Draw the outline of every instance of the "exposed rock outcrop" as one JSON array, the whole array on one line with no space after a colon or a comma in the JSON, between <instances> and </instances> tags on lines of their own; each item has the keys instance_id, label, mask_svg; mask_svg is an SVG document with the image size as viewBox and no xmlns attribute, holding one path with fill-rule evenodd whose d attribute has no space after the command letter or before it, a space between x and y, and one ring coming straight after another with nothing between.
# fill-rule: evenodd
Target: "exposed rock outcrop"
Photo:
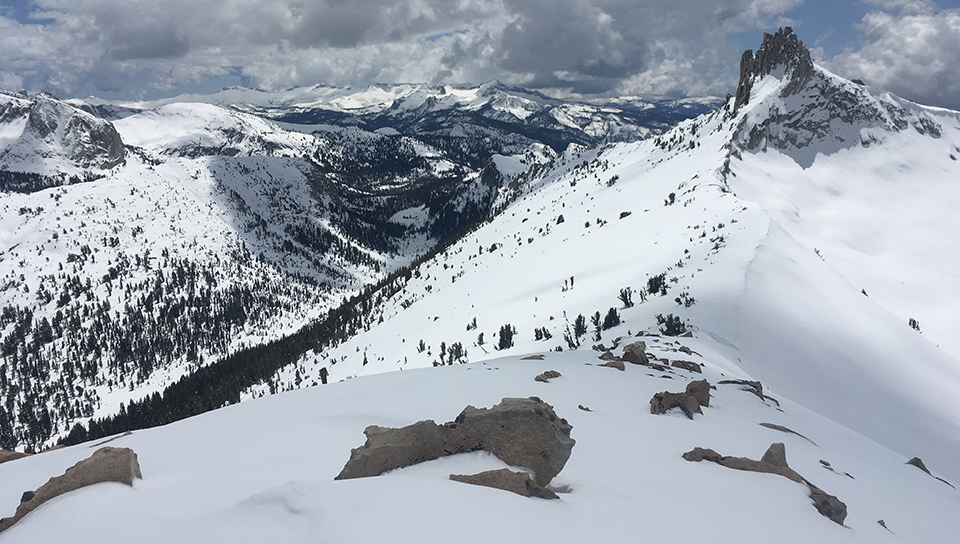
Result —
<instances>
[{"instance_id":1,"label":"exposed rock outcrop","mask_svg":"<svg viewBox=\"0 0 960 544\"><path fill-rule=\"evenodd\" d=\"M665 391L654 395L650 401L651 413L656 415L663 414L674 408L680 408L689 419L693 419L693 413L702 413L699 403L695 397L686 393L673 393Z\"/></svg>"},{"instance_id":2,"label":"exposed rock outcrop","mask_svg":"<svg viewBox=\"0 0 960 544\"><path fill-rule=\"evenodd\" d=\"M0 464L5 462L15 460L27 456L28 454L20 452L12 451L8 451L0 448Z\"/></svg>"},{"instance_id":3,"label":"exposed rock outcrop","mask_svg":"<svg viewBox=\"0 0 960 544\"><path fill-rule=\"evenodd\" d=\"M368 439L364 445L351 451L351 457L336 479L345 479L380 475L386 471L453 454L481 450L488 451L508 464L529 469L533 472L537 484L544 488L563 467L576 441L569 437L572 426L564 419L558 417L551 406L535 396L526 399L506 398L490 409L467 406L454 421L439 425L430 420L422 421L400 429L369 426L364 432Z\"/></svg>"},{"instance_id":4,"label":"exposed rock outcrop","mask_svg":"<svg viewBox=\"0 0 960 544\"><path fill-rule=\"evenodd\" d=\"M623 347L623 360L636 364L645 365L650 361L646 354L646 344L642 341L636 341Z\"/></svg>"},{"instance_id":5,"label":"exposed rock outcrop","mask_svg":"<svg viewBox=\"0 0 960 544\"><path fill-rule=\"evenodd\" d=\"M83 487L104 482L117 482L132 486L133 478L142 478L137 456L130 448L122 448L104 447L97 450L88 458L67 469L63 475L51 478L48 482L35 491L28 491L24 493L14 516L0 520L0 532L7 529L43 503L58 496Z\"/></svg>"},{"instance_id":6,"label":"exposed rock outcrop","mask_svg":"<svg viewBox=\"0 0 960 544\"><path fill-rule=\"evenodd\" d=\"M762 400L771 400L779 406L779 402L772 397L768 396L763 393L763 387L760 381L742 380L722 380L717 383L722 384L742 385L741 390L749 392L757 396Z\"/></svg>"},{"instance_id":7,"label":"exposed rock outcrop","mask_svg":"<svg viewBox=\"0 0 960 544\"><path fill-rule=\"evenodd\" d=\"M701 406L709 407L710 392L710 386L706 379L688 383L684 393L661 392L654 395L650 402L652 414L663 414L674 408L680 408L688 418L693 419L693 413L702 413Z\"/></svg>"},{"instance_id":8,"label":"exposed rock outcrop","mask_svg":"<svg viewBox=\"0 0 960 544\"><path fill-rule=\"evenodd\" d=\"M625 371L625 365L621 359L617 358L604 363L597 366L615 368L621 371Z\"/></svg>"},{"instance_id":9,"label":"exposed rock outcrop","mask_svg":"<svg viewBox=\"0 0 960 544\"><path fill-rule=\"evenodd\" d=\"M544 382L548 382L550 379L559 377L562 375L557 371L553 370L549 370L540 374L535 377L535 381Z\"/></svg>"},{"instance_id":10,"label":"exposed rock outcrop","mask_svg":"<svg viewBox=\"0 0 960 544\"><path fill-rule=\"evenodd\" d=\"M702 371L699 364L690 361L680 360L676 360L671 362L672 367L680 368L686 370L696 373L702 373Z\"/></svg>"},{"instance_id":11,"label":"exposed rock outcrop","mask_svg":"<svg viewBox=\"0 0 960 544\"><path fill-rule=\"evenodd\" d=\"M706 380L698 380L688 383L685 390L686 394L690 395L697 399L700 406L705 407L709 407L710 399L710 383Z\"/></svg>"},{"instance_id":12,"label":"exposed rock outcrop","mask_svg":"<svg viewBox=\"0 0 960 544\"><path fill-rule=\"evenodd\" d=\"M778 474L791 480L808 486L813 503L819 512L830 520L842 525L846 515L846 505L835 496L830 495L804 478L787 465L784 443L774 443L768 449L760 461L742 457L723 456L713 450L697 447L683 454L683 458L688 461L697 462L704 460L715 462L729 468L755 472Z\"/></svg>"},{"instance_id":13,"label":"exposed rock outcrop","mask_svg":"<svg viewBox=\"0 0 960 544\"><path fill-rule=\"evenodd\" d=\"M547 499L555 499L560 498L552 491L540 486L536 482L529 474L522 472L517 472L504 468L503 469L487 471L472 475L466 475L450 474L449 479L470 484L496 488L512 492L523 496Z\"/></svg>"},{"instance_id":14,"label":"exposed rock outcrop","mask_svg":"<svg viewBox=\"0 0 960 544\"><path fill-rule=\"evenodd\" d=\"M770 74L780 67L790 73L790 81L784 94L793 94L809 81L814 71L814 65L809 51L794 33L791 27L780 28L774 35L765 32L763 42L755 53L749 49L744 52L741 58L739 79L734 106L735 110L749 101L753 83L764 76Z\"/></svg>"},{"instance_id":15,"label":"exposed rock outcrop","mask_svg":"<svg viewBox=\"0 0 960 544\"><path fill-rule=\"evenodd\" d=\"M813 441L807 437L795 431L784 426L779 425L765 422L761 422L759 425L770 429L798 436L808 441L812 444L816 446L817 444Z\"/></svg>"},{"instance_id":16,"label":"exposed rock outcrop","mask_svg":"<svg viewBox=\"0 0 960 544\"><path fill-rule=\"evenodd\" d=\"M942 478L933 475L925 465L922 460L918 457L914 457L909 460L906 464L914 466L920 469L929 475L946 484L955 489L955 486L946 480Z\"/></svg>"}]
</instances>

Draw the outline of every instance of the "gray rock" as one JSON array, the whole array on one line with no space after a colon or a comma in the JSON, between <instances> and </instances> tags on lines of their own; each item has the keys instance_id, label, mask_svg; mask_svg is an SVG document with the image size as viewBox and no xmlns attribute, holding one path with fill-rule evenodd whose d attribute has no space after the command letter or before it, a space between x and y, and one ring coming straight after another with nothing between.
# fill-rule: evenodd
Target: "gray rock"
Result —
<instances>
[{"instance_id":1,"label":"gray rock","mask_svg":"<svg viewBox=\"0 0 960 544\"><path fill-rule=\"evenodd\" d=\"M533 471L537 485L545 487L562 468L569 457L575 442L570 436L571 426L563 419L558 417L551 406L535 396L526 399L506 398L490 409L467 406L454 421L441 425L428 420L399 429L394 429L371 426L364 431L368 439L362 447L353 449L350 458L336 479L346 479L379 475L386 471L457 453L486 450L510 465L523 467Z\"/></svg>"},{"instance_id":2,"label":"gray rock","mask_svg":"<svg viewBox=\"0 0 960 544\"><path fill-rule=\"evenodd\" d=\"M747 49L741 57L740 76L734 106L734 111L749 101L753 83L779 67L785 68L790 75L790 80L783 92L783 97L794 93L810 80L814 70L813 62L809 51L793 32L791 27L780 28L774 35L765 33L763 42L757 52Z\"/></svg>"},{"instance_id":3,"label":"gray rock","mask_svg":"<svg viewBox=\"0 0 960 544\"><path fill-rule=\"evenodd\" d=\"M798 483L806 485L810 492L810 497L818 511L830 520L842 525L846 515L846 505L836 497L828 494L808 481L787 465L785 454L785 446L781 443L773 443L760 461L742 457L723 456L712 450L697 447L683 454L685 460L696 462L704 460L715 462L732 469L780 475Z\"/></svg>"},{"instance_id":4,"label":"gray rock","mask_svg":"<svg viewBox=\"0 0 960 544\"><path fill-rule=\"evenodd\" d=\"M709 407L710 397L710 385L707 380L697 380L687 384L685 392L689 395L693 396L698 402L701 407Z\"/></svg>"},{"instance_id":5,"label":"gray rock","mask_svg":"<svg viewBox=\"0 0 960 544\"><path fill-rule=\"evenodd\" d=\"M454 422L461 427L465 440L465 449L471 451L481 449L490 452L508 464L528 468L534 472L536 482L544 487L558 474L568 460L575 442L570 436L572 426L564 419L558 417L551 406L535 396L526 399L506 398L490 409L467 406Z\"/></svg>"},{"instance_id":6,"label":"gray rock","mask_svg":"<svg viewBox=\"0 0 960 544\"><path fill-rule=\"evenodd\" d=\"M923 462L919 457L915 457L911 459L905 464L908 464L914 466L920 469L929 475L930 472Z\"/></svg>"},{"instance_id":7,"label":"gray rock","mask_svg":"<svg viewBox=\"0 0 960 544\"><path fill-rule=\"evenodd\" d=\"M142 478L137 456L132 449L126 448L103 447L97 450L88 458L67 469L63 475L51 478L48 482L33 492L25 492L14 517L0 520L0 532L7 529L43 503L53 498L86 486L104 482L117 482L132 486L133 478Z\"/></svg>"},{"instance_id":8,"label":"gray rock","mask_svg":"<svg viewBox=\"0 0 960 544\"><path fill-rule=\"evenodd\" d=\"M665 413L674 408L680 408L689 419L693 419L693 414L698 413L703 414L699 403L694 396L684 393L673 393L664 391L654 395L650 401L651 413L656 415Z\"/></svg>"},{"instance_id":9,"label":"gray rock","mask_svg":"<svg viewBox=\"0 0 960 544\"><path fill-rule=\"evenodd\" d=\"M623 360L636 364L647 365L649 360L646 354L646 346L644 341L636 341L623 347Z\"/></svg>"},{"instance_id":10,"label":"gray rock","mask_svg":"<svg viewBox=\"0 0 960 544\"><path fill-rule=\"evenodd\" d=\"M767 463L779 467L788 467L785 455L785 447L783 443L772 443L761 459L761 462Z\"/></svg>"},{"instance_id":11,"label":"gray rock","mask_svg":"<svg viewBox=\"0 0 960 544\"><path fill-rule=\"evenodd\" d=\"M810 498L812 499L817 510L824 516L838 524L843 525L847 512L846 505L835 496L828 494L822 490L815 486L810 486Z\"/></svg>"},{"instance_id":12,"label":"gray rock","mask_svg":"<svg viewBox=\"0 0 960 544\"><path fill-rule=\"evenodd\" d=\"M464 475L452 474L448 477L454 481L506 490L523 496L547 499L556 499L560 498L552 491L540 486L528 474L521 472L516 472L505 468L503 469L487 471L472 475Z\"/></svg>"}]
</instances>

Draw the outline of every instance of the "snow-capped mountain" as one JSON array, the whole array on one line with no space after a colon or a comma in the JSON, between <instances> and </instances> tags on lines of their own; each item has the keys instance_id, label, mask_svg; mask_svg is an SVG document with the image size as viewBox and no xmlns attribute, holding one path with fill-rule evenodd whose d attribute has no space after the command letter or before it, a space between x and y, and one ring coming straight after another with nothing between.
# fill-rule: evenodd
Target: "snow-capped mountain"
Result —
<instances>
[{"instance_id":1,"label":"snow-capped mountain","mask_svg":"<svg viewBox=\"0 0 960 544\"><path fill-rule=\"evenodd\" d=\"M745 54L740 87L721 107L644 141L495 157L496 172L514 173L494 198L490 219L405 265L290 337L254 348L238 350L143 401L127 403L114 419L94 421L71 436L100 436L165 422L240 400L244 402L172 424L113 437L110 446L131 447L138 453L144 477L132 486L98 485L63 496L40 507L2 534L10 542L78 540L105 542L315 541L319 535L334 542L407 541L454 538L470 542L533 540L675 539L677 534L707 535L714 542L950 542L958 530L960 423L960 350L955 341L959 224L951 213L959 202L960 113L917 105L829 73L810 61L807 50L789 28L766 37L758 52ZM546 400L572 427L572 455L551 485L560 501L534 499L451 481L447 475L506 467L501 459L483 452L454 455L367 478L334 481L368 426L401 427L421 420L452 421L464 406L491 407L505 397L532 397ZM12 513L20 497L94 450L86 443L0 464L0 509ZM778 441L786 445L786 460L802 481L740 471L683 456L698 446L750 461ZM678 392L699 378L714 385L702 414L650 414L657 392ZM185 145L142 147L141 155L197 171ZM813 506L808 486L814 484L845 503L846 518L830 521ZM357 129L330 129L333 139L318 138L322 158L353 148L330 142L377 137ZM241 140L222 134L192 148L242 149ZM408 208L391 219L412 225L432 215ZM641 340L646 364L633 364L623 347ZM331 175L365 171L317 162ZM561 376L538 382L533 377L552 368ZM290 171L273 171L248 190ZM126 142L125 123L137 115L114 122ZM232 150L216 157L240 161Z\"/></svg>"},{"instance_id":2,"label":"snow-capped mountain","mask_svg":"<svg viewBox=\"0 0 960 544\"><path fill-rule=\"evenodd\" d=\"M716 98L665 100L647 100L626 98L577 102L555 99L536 92L507 86L493 80L480 86L374 85L364 89L343 88L320 85L273 92L237 87L206 95L187 95L151 102L112 102L92 99L77 104L108 117L121 117L132 112L178 102L203 102L231 108L309 129L317 125L355 126L371 131L377 130L413 136L479 166L495 154L509 155L520 154L533 142L545 144L560 152L571 143L589 145L615 141L632 141L661 132L679 121L713 109L722 101Z\"/></svg>"},{"instance_id":3,"label":"snow-capped mountain","mask_svg":"<svg viewBox=\"0 0 960 544\"><path fill-rule=\"evenodd\" d=\"M437 241L486 217L494 203L504 175L493 166L486 170L471 167L413 138L329 126L309 134L287 130L263 118L207 104L170 104L108 122L47 96L28 98L3 95L8 102L4 133L3 211L0 230L0 336L2 344L0 435L4 447L37 446L67 432L74 421L115 412L121 400L138 398L230 352L290 334L397 267L407 264ZM530 146L529 159L553 156L548 147ZM117 163L104 140L122 142Z\"/></svg>"},{"instance_id":4,"label":"snow-capped mountain","mask_svg":"<svg viewBox=\"0 0 960 544\"><path fill-rule=\"evenodd\" d=\"M110 122L80 110L49 95L43 94L32 97L0 91L0 168L4 190L35 190L101 176L102 172L122 164L126 158L124 144L118 132Z\"/></svg>"},{"instance_id":5,"label":"snow-capped mountain","mask_svg":"<svg viewBox=\"0 0 960 544\"><path fill-rule=\"evenodd\" d=\"M806 49L797 41L796 55L787 55L769 71L746 72L749 98L737 105L736 97L714 112L683 123L656 138L560 155L535 179L526 179L513 203L489 223L370 295L377 301L355 315L356 337L322 343L268 382L248 389L243 398L279 389L394 370L484 360L507 353L542 352L604 344L632 333L679 327L678 320L719 355L712 363L728 375L757 378L773 390L902 454L913 451L958 477L951 453L960 447L957 393L960 389L959 349L954 340L957 255L949 246L960 230L950 211L958 201L956 148L960 140L958 112L922 107L872 89L853 105L829 101L846 89L861 88L811 64L805 84L794 85L796 70L803 69ZM799 130L804 117L780 110L781 126L763 115L798 100L807 112L842 109L851 115L828 121L838 132L870 135L839 148L835 133L765 146L751 144L750 133ZM879 103L897 103L910 125L887 124L857 115ZM796 37L787 30L768 37L760 51ZM813 163L801 165L796 154L810 154ZM922 335L907 323L923 323Z\"/></svg>"}]
</instances>

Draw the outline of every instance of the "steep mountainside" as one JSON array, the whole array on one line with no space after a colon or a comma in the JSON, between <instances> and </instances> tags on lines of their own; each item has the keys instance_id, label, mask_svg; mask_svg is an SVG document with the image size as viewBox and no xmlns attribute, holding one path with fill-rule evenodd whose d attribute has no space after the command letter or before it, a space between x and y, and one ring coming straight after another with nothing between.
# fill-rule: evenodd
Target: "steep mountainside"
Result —
<instances>
[{"instance_id":1,"label":"steep mountainside","mask_svg":"<svg viewBox=\"0 0 960 544\"><path fill-rule=\"evenodd\" d=\"M487 217L507 176L491 162L486 169L472 168L415 139L332 126L311 134L285 130L262 118L206 104L172 104L107 122L46 96L28 98L5 95L7 104L3 176L0 264L0 447L37 446L67 432L76 420L115 412L121 400L140 397L236 349L265 342L293 332L375 280L427 250L433 243ZM554 155L547 147L531 145L518 160L531 164ZM123 139L118 164L109 143Z\"/></svg>"},{"instance_id":2,"label":"steep mountainside","mask_svg":"<svg viewBox=\"0 0 960 544\"><path fill-rule=\"evenodd\" d=\"M960 363L953 333L960 325L954 309L960 223L952 214L960 200L960 113L920 106L830 74L812 62L804 45L786 27L743 56L740 89L719 108L648 140L553 152L544 146L519 156L500 156L474 180L500 172L489 219L412 260L368 250L391 274L353 266L379 281L289 337L232 353L139 402L115 389L102 400L117 416L76 427L71 442L110 436L110 446L134 448L144 479L89 487L49 501L2 534L4 541L191 542L419 542L429 540L566 542L675 539L677 534L701 535L713 542L952 542L959 528ZM390 443L389 458L419 460L429 447L389 441L384 428L449 421L445 433L461 428L459 413L492 406L505 398L534 396L550 404L576 441L561 471L547 486L560 500L533 498L451 480L449 476L512 467L490 445L364 478L334 480L365 439ZM311 163L347 193L386 195L405 178L381 185L363 167L366 150L341 163L338 141L379 141L360 129L329 129L312 136L279 131L259 141L287 142L265 158L243 156L257 120L203 105L182 120L217 112L218 128L169 147L142 141L143 171L179 168L198 177L178 190L219 195L213 172L247 160L277 160L289 170L256 161L230 182L245 203L275 179L297 180L295 158L282 151L312 140ZM26 494L106 443L97 440L0 464L0 512L13 512ZM708 398L679 397L680 406L655 415L661 403L703 379ZM392 219L425 237L421 221L434 215L408 207ZM184 212L198 224L197 237L214 228L202 218L223 208L199 206ZM436 171L445 172L437 149L417 148ZM248 205L275 233L273 208ZM115 123L125 140L129 125L154 121L133 115ZM270 266L267 249L253 248L253 266ZM189 158L198 147L220 150L215 157ZM81 264L102 266L103 254L94 252ZM170 183L147 202L177 193ZM198 414L182 422L120 434ZM298 183L276 188L297 196ZM330 211L324 191L312 197ZM250 338L238 328L224 338ZM180 104L160 114L174 119ZM143 206L144 217L164 207ZM294 310L270 313L278 321Z\"/></svg>"},{"instance_id":3,"label":"steep mountainside","mask_svg":"<svg viewBox=\"0 0 960 544\"><path fill-rule=\"evenodd\" d=\"M542 176L523 186L518 199L493 220L384 288L374 299L386 299L360 318L363 332L337 346L307 353L268 384L252 388L247 396L318 382L320 372L334 381L385 371L484 360L496 355L586 348L637 332L691 330L724 357L714 363L738 376L760 379L766 386L901 453L922 452L955 478L960 477L949 453L960 447L960 365L950 332L960 325L951 310L957 289L940 289L955 284L956 257L948 245L960 232L949 211L958 202L957 163L950 158L960 140L958 113L918 106L843 80L813 65L808 82L792 87L793 75L804 57L791 55L767 74L753 73L749 99L737 108L735 98L713 113L683 123L655 139L559 156ZM840 138L832 132L794 143L751 147L749 133L803 130L804 117L781 109L789 102L804 104L802 111L869 111L881 103L898 103L908 124L885 124L855 114L827 122L841 134L856 130L872 136L837 149ZM866 94L851 109L830 100L851 88ZM907 324L933 315L943 320L919 333ZM764 115L777 109L798 122L779 126ZM804 169L793 154L809 153L816 159ZM767 39L765 46L792 34L789 29Z\"/></svg>"}]
</instances>

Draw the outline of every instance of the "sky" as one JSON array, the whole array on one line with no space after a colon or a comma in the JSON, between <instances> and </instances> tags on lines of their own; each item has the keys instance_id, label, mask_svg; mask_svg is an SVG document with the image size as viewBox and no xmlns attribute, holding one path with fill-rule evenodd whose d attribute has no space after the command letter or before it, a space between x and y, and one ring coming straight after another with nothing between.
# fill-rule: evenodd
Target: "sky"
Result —
<instances>
[{"instance_id":1,"label":"sky","mask_svg":"<svg viewBox=\"0 0 960 544\"><path fill-rule=\"evenodd\" d=\"M231 84L273 90L318 84L360 87L375 83L477 84L494 79L558 96L643 96L647 97L722 96L735 90L739 57L745 48L757 49L764 34L791 25L819 63L839 75L858 79L921 103L960 109L960 0L398 0L391 2L373 0L0 0L0 89L52 92L61 98L95 96L111 99L153 99L189 92L212 92Z\"/></svg>"}]
</instances>

